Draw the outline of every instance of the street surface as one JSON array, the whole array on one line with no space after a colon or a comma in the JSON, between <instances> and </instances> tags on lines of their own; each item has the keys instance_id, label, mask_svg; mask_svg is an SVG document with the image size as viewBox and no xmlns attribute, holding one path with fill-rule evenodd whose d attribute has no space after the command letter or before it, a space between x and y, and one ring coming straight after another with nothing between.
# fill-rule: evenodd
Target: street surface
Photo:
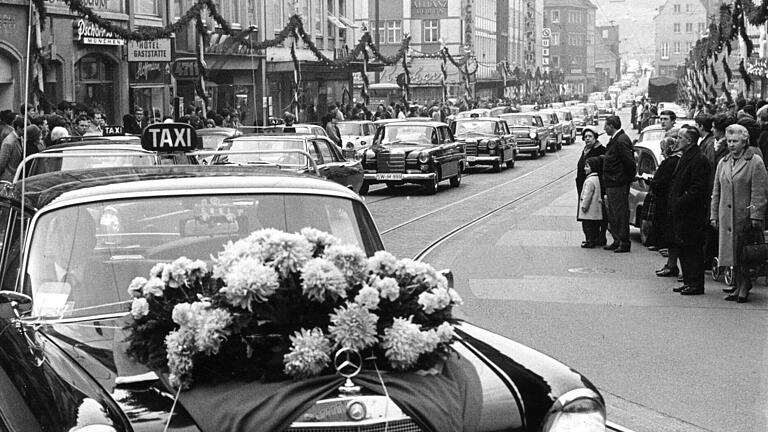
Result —
<instances>
[{"instance_id":1,"label":"street surface","mask_svg":"<svg viewBox=\"0 0 768 432\"><path fill-rule=\"evenodd\" d=\"M580 249L583 234L576 217L575 167L583 144L579 142L534 161L521 156L515 168L494 174L475 167L457 189L442 185L437 196L429 196L414 186L389 190L376 186L366 198L388 250L399 256L414 256L449 231L515 199L514 203L448 239L423 259L438 268L450 268L454 272L456 287L466 302L459 312L463 318L528 345L558 359L587 376L600 389L607 402L608 420L638 432L693 431L768 431L768 290L765 277L759 278L747 304L724 302L723 283L713 281L708 272L705 296L682 297L670 290L679 284L672 278L657 278L654 273L666 259L640 245L638 229L633 229L632 253L617 254L599 249ZM629 108L620 113L624 124L628 124ZM605 145L607 136L599 137Z\"/></svg>"}]
</instances>

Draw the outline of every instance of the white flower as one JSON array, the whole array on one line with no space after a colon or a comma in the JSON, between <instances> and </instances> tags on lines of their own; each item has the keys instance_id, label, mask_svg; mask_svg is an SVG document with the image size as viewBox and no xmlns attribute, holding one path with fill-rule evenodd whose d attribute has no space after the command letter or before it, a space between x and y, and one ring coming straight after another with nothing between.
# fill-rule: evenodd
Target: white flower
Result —
<instances>
[{"instance_id":1,"label":"white flower","mask_svg":"<svg viewBox=\"0 0 768 432\"><path fill-rule=\"evenodd\" d=\"M193 261L185 257L180 257L174 261L171 265L166 265L162 272L163 279L168 278L167 282L170 287L174 288L188 284L197 280L202 277L203 274L207 272L207 267L204 261L198 260Z\"/></svg>"},{"instance_id":2,"label":"white flower","mask_svg":"<svg viewBox=\"0 0 768 432\"><path fill-rule=\"evenodd\" d=\"M448 293L450 297L452 303L458 305L463 305L463 300L456 290L452 288L448 288Z\"/></svg>"},{"instance_id":3,"label":"white flower","mask_svg":"<svg viewBox=\"0 0 768 432\"><path fill-rule=\"evenodd\" d=\"M448 343L455 337L454 326L447 322L444 322L438 326L435 330L437 336L441 343Z\"/></svg>"},{"instance_id":4,"label":"white flower","mask_svg":"<svg viewBox=\"0 0 768 432\"><path fill-rule=\"evenodd\" d=\"M431 314L438 310L442 310L451 304L451 298L447 290L438 288L430 291L426 291L420 294L418 298L418 303L427 314Z\"/></svg>"},{"instance_id":5,"label":"white flower","mask_svg":"<svg viewBox=\"0 0 768 432\"><path fill-rule=\"evenodd\" d=\"M339 239L326 232L309 227L305 227L300 230L300 234L306 238L315 248L314 252L315 256L323 253L326 248L339 243Z\"/></svg>"},{"instance_id":6,"label":"white flower","mask_svg":"<svg viewBox=\"0 0 768 432\"><path fill-rule=\"evenodd\" d=\"M366 309L373 310L377 309L380 301L380 295L378 290L365 284L353 301Z\"/></svg>"},{"instance_id":7,"label":"white flower","mask_svg":"<svg viewBox=\"0 0 768 432\"><path fill-rule=\"evenodd\" d=\"M192 371L194 366L193 357L195 353L194 344L194 334L188 330L181 329L170 332L165 338L166 352L168 363L170 384L175 387L184 389L189 387L192 381Z\"/></svg>"},{"instance_id":8,"label":"white flower","mask_svg":"<svg viewBox=\"0 0 768 432\"><path fill-rule=\"evenodd\" d=\"M147 297L151 296L158 297L162 297L164 293L165 288L165 284L160 278L154 277L147 281L143 288L144 296Z\"/></svg>"},{"instance_id":9,"label":"white flower","mask_svg":"<svg viewBox=\"0 0 768 432\"><path fill-rule=\"evenodd\" d=\"M234 242L230 241L225 244L223 250L218 253L217 257L211 257L214 264L213 271L213 278L222 278L225 282L229 273L233 265L243 259L260 256L261 247L253 240L252 235Z\"/></svg>"},{"instance_id":10,"label":"white flower","mask_svg":"<svg viewBox=\"0 0 768 432\"><path fill-rule=\"evenodd\" d=\"M415 261L411 259L402 259L397 262L395 273L397 280L401 285L406 286L414 284L419 285L426 289L437 287L443 282L447 287L447 280L441 275L430 265L419 261Z\"/></svg>"},{"instance_id":11,"label":"white flower","mask_svg":"<svg viewBox=\"0 0 768 432\"><path fill-rule=\"evenodd\" d=\"M378 320L378 316L372 313L367 309L357 304L353 303L343 307L337 308L331 316L328 330L337 345L361 351L377 342L377 332L376 325Z\"/></svg>"},{"instance_id":12,"label":"white flower","mask_svg":"<svg viewBox=\"0 0 768 432\"><path fill-rule=\"evenodd\" d=\"M363 281L365 275L367 263L367 258L363 251L355 245L335 245L328 247L325 251L324 258L330 261L339 268L346 278L350 285L356 285Z\"/></svg>"},{"instance_id":13,"label":"white flower","mask_svg":"<svg viewBox=\"0 0 768 432\"><path fill-rule=\"evenodd\" d=\"M311 330L301 329L300 332L296 332L290 338L292 345L289 352L284 355L284 370L286 374L298 378L305 378L318 375L330 362L331 345L330 342L319 328L315 328Z\"/></svg>"},{"instance_id":14,"label":"white flower","mask_svg":"<svg viewBox=\"0 0 768 432\"><path fill-rule=\"evenodd\" d=\"M232 321L232 316L226 310L218 308L205 308L203 312L197 318L195 330L195 346L198 352L203 353L207 355L218 354L221 345L224 341L229 332L227 330Z\"/></svg>"},{"instance_id":15,"label":"white flower","mask_svg":"<svg viewBox=\"0 0 768 432\"><path fill-rule=\"evenodd\" d=\"M134 298L131 305L131 312L130 312L134 319L139 319L148 315L149 311L149 305L146 299L142 297L138 298Z\"/></svg>"},{"instance_id":16,"label":"white flower","mask_svg":"<svg viewBox=\"0 0 768 432\"><path fill-rule=\"evenodd\" d=\"M219 292L225 295L228 302L234 306L240 307L244 309L252 310L251 305L251 301L264 302L278 290L279 286L278 275L273 268L263 265L258 259L252 258L246 258L234 263L227 278L227 286L221 288Z\"/></svg>"},{"instance_id":17,"label":"white flower","mask_svg":"<svg viewBox=\"0 0 768 432\"><path fill-rule=\"evenodd\" d=\"M160 278L162 275L164 270L167 265L166 263L156 263L149 272L150 278Z\"/></svg>"},{"instance_id":18,"label":"white flower","mask_svg":"<svg viewBox=\"0 0 768 432\"><path fill-rule=\"evenodd\" d=\"M329 297L335 301L339 298L346 298L347 282L340 270L330 262L321 258L314 258L307 262L302 269L302 293L312 301L323 302Z\"/></svg>"},{"instance_id":19,"label":"white flower","mask_svg":"<svg viewBox=\"0 0 768 432\"><path fill-rule=\"evenodd\" d=\"M425 352L425 342L419 325L411 322L412 316L407 319L401 318L395 318L391 327L384 330L384 335L382 339L381 345L385 350L385 355L394 368L404 370L414 366L423 352Z\"/></svg>"},{"instance_id":20,"label":"white flower","mask_svg":"<svg viewBox=\"0 0 768 432\"><path fill-rule=\"evenodd\" d=\"M381 276L390 276L394 273L397 262L396 257L390 253L385 251L376 251L373 257L368 258L368 263L367 265L368 271Z\"/></svg>"},{"instance_id":21,"label":"white flower","mask_svg":"<svg viewBox=\"0 0 768 432\"><path fill-rule=\"evenodd\" d=\"M248 237L254 239L261 246L260 255L265 263L273 263L276 269L281 276L286 277L291 273L297 271L308 261L312 258L314 247L308 240L299 234L291 234L276 230L262 230L254 233Z\"/></svg>"},{"instance_id":22,"label":"white flower","mask_svg":"<svg viewBox=\"0 0 768 432\"><path fill-rule=\"evenodd\" d=\"M385 298L391 301L396 301L400 294L400 288L396 280L392 278L388 277L381 278L377 277L372 281L372 286L377 289L380 293L381 298Z\"/></svg>"},{"instance_id":23,"label":"white flower","mask_svg":"<svg viewBox=\"0 0 768 432\"><path fill-rule=\"evenodd\" d=\"M142 297L142 293L143 289L147 282L147 279L142 277L135 277L131 282L127 290L130 295L134 298Z\"/></svg>"},{"instance_id":24,"label":"white flower","mask_svg":"<svg viewBox=\"0 0 768 432\"><path fill-rule=\"evenodd\" d=\"M187 303L180 303L175 305L172 311L172 318L173 322L177 324L181 327L192 327L194 322L196 318L196 310L193 310L193 304Z\"/></svg>"}]
</instances>

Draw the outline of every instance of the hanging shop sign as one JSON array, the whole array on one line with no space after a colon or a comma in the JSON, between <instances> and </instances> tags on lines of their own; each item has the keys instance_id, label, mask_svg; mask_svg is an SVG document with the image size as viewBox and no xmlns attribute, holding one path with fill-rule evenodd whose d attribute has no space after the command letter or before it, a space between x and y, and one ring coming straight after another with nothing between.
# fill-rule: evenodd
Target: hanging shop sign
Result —
<instances>
[{"instance_id":1,"label":"hanging shop sign","mask_svg":"<svg viewBox=\"0 0 768 432\"><path fill-rule=\"evenodd\" d=\"M171 73L171 65L167 62L131 62L129 65L129 82L132 84L158 83L165 84L169 83L169 77Z\"/></svg>"},{"instance_id":2,"label":"hanging shop sign","mask_svg":"<svg viewBox=\"0 0 768 432\"><path fill-rule=\"evenodd\" d=\"M174 61L171 71L172 75L178 80L192 80L200 77L200 70L197 58L181 58Z\"/></svg>"},{"instance_id":3,"label":"hanging shop sign","mask_svg":"<svg viewBox=\"0 0 768 432\"><path fill-rule=\"evenodd\" d=\"M97 12L104 12L125 13L124 2L123 0L80 0L79 3L83 6L85 6ZM61 13L73 14L69 7L69 1L65 0L46 0L47 5L51 6L51 10Z\"/></svg>"},{"instance_id":4,"label":"hanging shop sign","mask_svg":"<svg viewBox=\"0 0 768 432\"><path fill-rule=\"evenodd\" d=\"M168 62L172 61L171 42L170 38L144 41L128 41L127 47L128 49L128 62Z\"/></svg>"},{"instance_id":5,"label":"hanging shop sign","mask_svg":"<svg viewBox=\"0 0 768 432\"><path fill-rule=\"evenodd\" d=\"M117 35L102 28L93 23L87 21L83 19L73 21L73 28L75 40L84 44L95 45L124 45L125 41L117 36Z\"/></svg>"},{"instance_id":6,"label":"hanging shop sign","mask_svg":"<svg viewBox=\"0 0 768 432\"><path fill-rule=\"evenodd\" d=\"M412 0L411 5L411 17L415 19L431 19L448 18L448 0Z\"/></svg>"}]
</instances>

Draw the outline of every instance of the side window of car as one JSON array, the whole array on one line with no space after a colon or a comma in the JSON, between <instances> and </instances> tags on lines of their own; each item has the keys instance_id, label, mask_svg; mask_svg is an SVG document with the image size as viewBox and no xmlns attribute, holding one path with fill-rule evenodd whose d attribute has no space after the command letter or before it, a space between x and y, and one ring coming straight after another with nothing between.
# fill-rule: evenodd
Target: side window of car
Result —
<instances>
[{"instance_id":1,"label":"side window of car","mask_svg":"<svg viewBox=\"0 0 768 432\"><path fill-rule=\"evenodd\" d=\"M535 126L540 127L544 126L543 125L543 122L541 118L541 117L536 116L538 117L534 117L535 119Z\"/></svg>"},{"instance_id":2,"label":"side window of car","mask_svg":"<svg viewBox=\"0 0 768 432\"><path fill-rule=\"evenodd\" d=\"M454 140L452 132L448 127L440 127L439 129L441 133L442 137L442 142L445 143L449 143L454 142Z\"/></svg>"},{"instance_id":3,"label":"side window of car","mask_svg":"<svg viewBox=\"0 0 768 432\"><path fill-rule=\"evenodd\" d=\"M0 261L2 268L0 268L0 289L5 290L14 290L16 285L20 265L21 223L19 216L19 209L10 207L3 204L0 208L0 242L2 242ZM25 217L24 222L28 227L29 217Z\"/></svg>"},{"instance_id":4,"label":"side window of car","mask_svg":"<svg viewBox=\"0 0 768 432\"><path fill-rule=\"evenodd\" d=\"M322 162L318 162L324 164L334 162L335 158L333 157L333 153L329 146L327 142L323 140L319 140L314 142L315 143L322 158Z\"/></svg>"},{"instance_id":5,"label":"side window of car","mask_svg":"<svg viewBox=\"0 0 768 432\"><path fill-rule=\"evenodd\" d=\"M656 170L656 163L653 156L647 151L641 150L639 155L638 166L638 174L654 174Z\"/></svg>"},{"instance_id":6,"label":"side window of car","mask_svg":"<svg viewBox=\"0 0 768 432\"><path fill-rule=\"evenodd\" d=\"M440 144L440 140L438 134L437 129L433 129L431 133L431 142L433 145L437 145Z\"/></svg>"}]
</instances>

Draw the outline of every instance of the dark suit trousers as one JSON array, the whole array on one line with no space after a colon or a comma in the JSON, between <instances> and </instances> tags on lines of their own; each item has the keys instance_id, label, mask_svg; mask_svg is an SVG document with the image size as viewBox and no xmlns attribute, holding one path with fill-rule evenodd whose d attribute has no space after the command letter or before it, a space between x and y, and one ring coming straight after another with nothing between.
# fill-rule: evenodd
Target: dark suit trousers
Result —
<instances>
[{"instance_id":1,"label":"dark suit trousers","mask_svg":"<svg viewBox=\"0 0 768 432\"><path fill-rule=\"evenodd\" d=\"M616 187L606 187L607 203L609 230L614 240L626 245L630 245L629 225L629 205L628 201L630 184Z\"/></svg>"},{"instance_id":2,"label":"dark suit trousers","mask_svg":"<svg viewBox=\"0 0 768 432\"><path fill-rule=\"evenodd\" d=\"M684 280L684 285L699 288L704 288L705 273L704 260L704 247L700 246L683 246L679 248L680 254L679 259Z\"/></svg>"}]
</instances>

